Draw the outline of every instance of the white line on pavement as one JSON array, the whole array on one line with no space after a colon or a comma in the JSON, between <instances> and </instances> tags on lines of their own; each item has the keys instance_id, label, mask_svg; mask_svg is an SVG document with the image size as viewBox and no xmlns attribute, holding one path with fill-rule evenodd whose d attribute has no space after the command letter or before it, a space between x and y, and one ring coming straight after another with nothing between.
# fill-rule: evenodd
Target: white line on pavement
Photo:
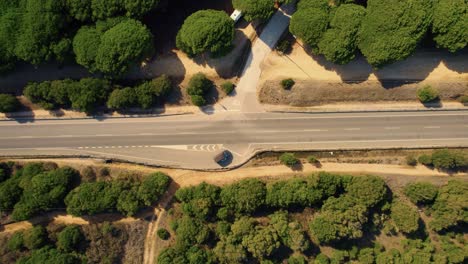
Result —
<instances>
[{"instance_id":1,"label":"white line on pavement","mask_svg":"<svg viewBox=\"0 0 468 264\"><path fill-rule=\"evenodd\" d=\"M428 129L438 129L441 127L439 126L426 126L423 128Z\"/></svg>"}]
</instances>

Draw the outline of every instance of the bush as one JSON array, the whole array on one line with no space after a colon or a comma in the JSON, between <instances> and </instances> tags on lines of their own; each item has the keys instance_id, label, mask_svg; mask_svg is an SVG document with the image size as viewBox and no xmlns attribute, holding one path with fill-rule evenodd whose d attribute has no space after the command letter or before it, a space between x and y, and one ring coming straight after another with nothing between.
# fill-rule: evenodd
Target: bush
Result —
<instances>
[{"instance_id":1,"label":"bush","mask_svg":"<svg viewBox=\"0 0 468 264\"><path fill-rule=\"evenodd\" d=\"M15 111L19 108L19 102L15 96L7 94L0 94L0 113L14 112Z\"/></svg>"},{"instance_id":2,"label":"bush","mask_svg":"<svg viewBox=\"0 0 468 264\"><path fill-rule=\"evenodd\" d=\"M137 96L137 101L140 107L144 109L147 109L155 105L157 101L168 95L172 89L172 83L170 79L165 75L159 77L150 81L144 83L135 88L136 98Z\"/></svg>"},{"instance_id":3,"label":"bush","mask_svg":"<svg viewBox=\"0 0 468 264\"><path fill-rule=\"evenodd\" d=\"M295 85L295 81L293 79L289 78L287 79L285 79L281 81L281 85L285 90L289 90Z\"/></svg>"},{"instance_id":4,"label":"bush","mask_svg":"<svg viewBox=\"0 0 468 264\"><path fill-rule=\"evenodd\" d=\"M467 105L468 105L468 95L464 95L460 97L459 100L462 104Z\"/></svg>"},{"instance_id":5,"label":"bush","mask_svg":"<svg viewBox=\"0 0 468 264\"><path fill-rule=\"evenodd\" d=\"M291 51L292 45L291 41L287 39L284 39L286 40L282 40L276 47L276 50L281 53L284 54L285 54Z\"/></svg>"},{"instance_id":6,"label":"bush","mask_svg":"<svg viewBox=\"0 0 468 264\"><path fill-rule=\"evenodd\" d=\"M24 246L24 242L23 233L21 232L15 232L12 237L8 240L7 247L10 251L16 251L22 249Z\"/></svg>"},{"instance_id":7,"label":"bush","mask_svg":"<svg viewBox=\"0 0 468 264\"><path fill-rule=\"evenodd\" d=\"M431 155L424 154L418 157L418 162L426 166L431 166L432 164L432 159Z\"/></svg>"},{"instance_id":8,"label":"bush","mask_svg":"<svg viewBox=\"0 0 468 264\"><path fill-rule=\"evenodd\" d=\"M224 11L208 10L200 10L187 17L177 35L176 40L176 46L191 57L209 51L213 54L220 54L231 48L235 33L234 28L234 22Z\"/></svg>"},{"instance_id":9,"label":"bush","mask_svg":"<svg viewBox=\"0 0 468 264\"><path fill-rule=\"evenodd\" d=\"M159 230L158 228L157 234L160 239L165 240L169 239L170 235L170 234L166 229L162 228L160 228Z\"/></svg>"},{"instance_id":10,"label":"bush","mask_svg":"<svg viewBox=\"0 0 468 264\"><path fill-rule=\"evenodd\" d=\"M206 104L206 101L204 97L209 91L213 86L213 83L202 73L196 73L190 80L188 85L187 92L191 97L193 103L197 106L202 106Z\"/></svg>"},{"instance_id":11,"label":"bush","mask_svg":"<svg viewBox=\"0 0 468 264\"><path fill-rule=\"evenodd\" d=\"M436 150L432 155L432 163L434 167L438 169L449 170L455 170L459 169L468 165L468 159L464 153L458 151L445 149L440 149L442 150Z\"/></svg>"},{"instance_id":12,"label":"bush","mask_svg":"<svg viewBox=\"0 0 468 264\"><path fill-rule=\"evenodd\" d=\"M294 153L283 153L279 158L281 163L284 165L289 166L287 167L292 167L300 163L300 160L295 157Z\"/></svg>"},{"instance_id":13,"label":"bush","mask_svg":"<svg viewBox=\"0 0 468 264\"><path fill-rule=\"evenodd\" d=\"M220 195L222 203L228 209L232 210L238 214L250 214L254 212L259 208L265 203L266 189L264 183L258 180L254 179L246 179L238 182L234 184L224 187L221 192Z\"/></svg>"},{"instance_id":14,"label":"bush","mask_svg":"<svg viewBox=\"0 0 468 264\"><path fill-rule=\"evenodd\" d=\"M411 183L405 186L404 191L405 195L415 204L428 204L432 203L437 195L438 190L437 187L430 183L426 183L422 182L420 183Z\"/></svg>"},{"instance_id":15,"label":"bush","mask_svg":"<svg viewBox=\"0 0 468 264\"><path fill-rule=\"evenodd\" d=\"M225 93L227 95L231 94L234 90L235 86L232 82L228 81L226 82L224 82L221 86L222 89Z\"/></svg>"},{"instance_id":16,"label":"bush","mask_svg":"<svg viewBox=\"0 0 468 264\"><path fill-rule=\"evenodd\" d=\"M34 227L26 231L25 232L23 237L24 239L24 243L25 247L29 249L29 250L38 249L45 245L47 241L47 233L45 228L41 226L34 226Z\"/></svg>"},{"instance_id":17,"label":"bush","mask_svg":"<svg viewBox=\"0 0 468 264\"><path fill-rule=\"evenodd\" d=\"M72 252L77 250L80 243L82 243L85 238L82 232L80 227L75 225L65 227L58 235L57 238L57 247L65 252Z\"/></svg>"},{"instance_id":18,"label":"bush","mask_svg":"<svg viewBox=\"0 0 468 264\"><path fill-rule=\"evenodd\" d=\"M107 102L107 107L111 109L115 109L120 110L127 109L135 105L137 101L136 92L135 94L135 89L126 87L128 88L119 89L115 89L110 95Z\"/></svg>"},{"instance_id":19,"label":"bush","mask_svg":"<svg viewBox=\"0 0 468 264\"><path fill-rule=\"evenodd\" d=\"M416 166L418 161L417 160L413 155L408 155L406 158L406 164L410 166Z\"/></svg>"},{"instance_id":20,"label":"bush","mask_svg":"<svg viewBox=\"0 0 468 264\"><path fill-rule=\"evenodd\" d=\"M315 156L311 155L312 156L308 156L307 159L309 163L314 164L320 163L319 159Z\"/></svg>"},{"instance_id":21,"label":"bush","mask_svg":"<svg viewBox=\"0 0 468 264\"><path fill-rule=\"evenodd\" d=\"M417 94L419 100L423 103L427 103L432 102L438 99L439 98L439 94L437 90L434 88L428 85L418 89Z\"/></svg>"}]
</instances>

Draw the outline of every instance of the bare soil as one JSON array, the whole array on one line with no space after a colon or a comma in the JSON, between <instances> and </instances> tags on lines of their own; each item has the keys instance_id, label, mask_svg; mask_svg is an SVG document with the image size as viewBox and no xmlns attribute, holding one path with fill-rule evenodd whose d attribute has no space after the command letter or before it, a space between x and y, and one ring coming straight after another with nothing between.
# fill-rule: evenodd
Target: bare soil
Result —
<instances>
[{"instance_id":1,"label":"bare soil","mask_svg":"<svg viewBox=\"0 0 468 264\"><path fill-rule=\"evenodd\" d=\"M373 69L366 61L364 57L360 55L347 65L337 65L326 61L324 57L313 54L299 43L294 43L291 52L285 55L273 52L267 57L263 64L263 70L259 87L259 101L266 104L298 106L312 106L333 103L360 102L417 102L416 91L420 86L429 85L437 88L440 92L442 101L454 101L461 95L468 93L468 50L466 49L454 54L442 50L432 49L421 49L405 60L386 66L381 69ZM296 80L296 85L289 91L283 90L279 82L287 77Z\"/></svg>"}]
</instances>

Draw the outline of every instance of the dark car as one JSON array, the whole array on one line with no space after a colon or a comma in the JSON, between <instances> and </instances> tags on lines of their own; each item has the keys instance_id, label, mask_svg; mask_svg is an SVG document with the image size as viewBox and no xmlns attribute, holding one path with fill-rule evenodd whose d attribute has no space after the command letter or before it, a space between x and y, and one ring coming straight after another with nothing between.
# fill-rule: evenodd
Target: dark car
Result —
<instances>
[{"instance_id":1,"label":"dark car","mask_svg":"<svg viewBox=\"0 0 468 264\"><path fill-rule=\"evenodd\" d=\"M223 150L214 156L214 161L220 165L221 166L226 166L231 162L232 158L232 154L227 150Z\"/></svg>"}]
</instances>

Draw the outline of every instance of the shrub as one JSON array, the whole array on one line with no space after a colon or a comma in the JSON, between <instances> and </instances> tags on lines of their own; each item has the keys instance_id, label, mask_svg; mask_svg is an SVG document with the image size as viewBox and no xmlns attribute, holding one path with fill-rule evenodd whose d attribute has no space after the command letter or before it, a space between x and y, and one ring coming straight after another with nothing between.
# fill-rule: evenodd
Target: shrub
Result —
<instances>
[{"instance_id":1,"label":"shrub","mask_svg":"<svg viewBox=\"0 0 468 264\"><path fill-rule=\"evenodd\" d=\"M315 156L311 155L312 156L308 156L307 159L309 163L314 164L320 163L319 159Z\"/></svg>"},{"instance_id":2,"label":"shrub","mask_svg":"<svg viewBox=\"0 0 468 264\"><path fill-rule=\"evenodd\" d=\"M24 239L24 243L25 247L31 250L36 249L38 249L45 245L47 241L47 233L45 228L41 226L34 226L34 227L26 231L25 232L23 237Z\"/></svg>"},{"instance_id":3,"label":"shrub","mask_svg":"<svg viewBox=\"0 0 468 264\"><path fill-rule=\"evenodd\" d=\"M200 10L187 17L177 35L176 42L177 47L186 53L190 56L194 56L202 53L209 50L212 54L220 54L231 48L235 33L234 28L234 22L224 11L208 10Z\"/></svg>"},{"instance_id":4,"label":"shrub","mask_svg":"<svg viewBox=\"0 0 468 264\"><path fill-rule=\"evenodd\" d=\"M264 183L258 180L254 179L246 179L225 187L221 191L220 195L222 203L228 209L232 210L238 214L250 214L254 212L265 203L266 189Z\"/></svg>"},{"instance_id":5,"label":"shrub","mask_svg":"<svg viewBox=\"0 0 468 264\"><path fill-rule=\"evenodd\" d=\"M418 157L418 162L426 166L431 166L432 164L432 159L431 155L424 154Z\"/></svg>"},{"instance_id":6,"label":"shrub","mask_svg":"<svg viewBox=\"0 0 468 264\"><path fill-rule=\"evenodd\" d=\"M466 216L467 212L466 207L466 194L468 191L468 183L457 180L450 180L447 185L443 186L440 190L432 207L433 211L432 213L433 221L428 225L433 229L438 232L448 228L455 227L460 224L466 223Z\"/></svg>"},{"instance_id":7,"label":"shrub","mask_svg":"<svg viewBox=\"0 0 468 264\"><path fill-rule=\"evenodd\" d=\"M440 149L442 150L436 150L432 155L432 163L434 167L438 169L451 170L456 170L468 165L468 158L463 153L458 151L445 149Z\"/></svg>"},{"instance_id":8,"label":"shrub","mask_svg":"<svg viewBox=\"0 0 468 264\"><path fill-rule=\"evenodd\" d=\"M7 94L0 94L0 113L2 113L13 112L17 110L19 106L19 102L15 96Z\"/></svg>"},{"instance_id":9,"label":"shrub","mask_svg":"<svg viewBox=\"0 0 468 264\"><path fill-rule=\"evenodd\" d=\"M134 89L137 97L137 101L140 107L144 109L147 109L155 105L156 102L169 94L172 88L172 83L170 79L165 75L159 77L150 81L145 82Z\"/></svg>"},{"instance_id":10,"label":"shrub","mask_svg":"<svg viewBox=\"0 0 468 264\"><path fill-rule=\"evenodd\" d=\"M191 97L193 103L197 106L202 106L206 104L206 101L204 97L209 91L213 86L213 83L202 73L196 73L190 80L188 85L187 92Z\"/></svg>"},{"instance_id":11,"label":"shrub","mask_svg":"<svg viewBox=\"0 0 468 264\"><path fill-rule=\"evenodd\" d=\"M462 104L467 105L468 105L468 95L464 95L459 98L459 99Z\"/></svg>"},{"instance_id":12,"label":"shrub","mask_svg":"<svg viewBox=\"0 0 468 264\"><path fill-rule=\"evenodd\" d=\"M107 102L107 107L111 109L126 109L136 105L137 99L135 91L135 89L127 87L128 88L119 89L115 89L110 95Z\"/></svg>"},{"instance_id":13,"label":"shrub","mask_svg":"<svg viewBox=\"0 0 468 264\"><path fill-rule=\"evenodd\" d=\"M439 94L437 90L434 88L428 85L418 89L417 94L419 100L423 103L427 103L432 102L438 99L439 98Z\"/></svg>"},{"instance_id":14,"label":"shrub","mask_svg":"<svg viewBox=\"0 0 468 264\"><path fill-rule=\"evenodd\" d=\"M8 241L7 246L10 251L16 251L22 249L24 245L24 241L23 234L22 232L17 232L13 234L13 235Z\"/></svg>"},{"instance_id":15,"label":"shrub","mask_svg":"<svg viewBox=\"0 0 468 264\"><path fill-rule=\"evenodd\" d=\"M284 165L289 166L287 167L292 167L296 165L301 161L295 157L294 153L283 153L279 158L281 163Z\"/></svg>"},{"instance_id":16,"label":"shrub","mask_svg":"<svg viewBox=\"0 0 468 264\"><path fill-rule=\"evenodd\" d=\"M170 235L170 234L166 229L162 228L160 228L159 230L158 228L157 234L160 239L165 240L169 239Z\"/></svg>"},{"instance_id":17,"label":"shrub","mask_svg":"<svg viewBox=\"0 0 468 264\"><path fill-rule=\"evenodd\" d=\"M295 81L293 79L289 78L287 79L285 79L281 81L281 85L285 90L289 90L295 85Z\"/></svg>"},{"instance_id":18,"label":"shrub","mask_svg":"<svg viewBox=\"0 0 468 264\"><path fill-rule=\"evenodd\" d=\"M405 186L404 191L405 195L415 204L429 204L433 202L436 196L438 191L437 187L430 183L426 183L422 182L420 183L411 183Z\"/></svg>"},{"instance_id":19,"label":"shrub","mask_svg":"<svg viewBox=\"0 0 468 264\"><path fill-rule=\"evenodd\" d=\"M226 93L224 94L228 95L231 94L234 90L235 87L233 83L229 81L225 82L221 85L222 90Z\"/></svg>"},{"instance_id":20,"label":"shrub","mask_svg":"<svg viewBox=\"0 0 468 264\"><path fill-rule=\"evenodd\" d=\"M76 251L81 242L84 240L84 236L82 232L80 227L75 225L65 227L58 235L57 238L57 247L62 250L66 252L69 252Z\"/></svg>"},{"instance_id":21,"label":"shrub","mask_svg":"<svg viewBox=\"0 0 468 264\"><path fill-rule=\"evenodd\" d=\"M284 54L289 53L292 47L292 44L290 40L286 39L279 42L280 43L276 46L276 50L281 53Z\"/></svg>"},{"instance_id":22,"label":"shrub","mask_svg":"<svg viewBox=\"0 0 468 264\"><path fill-rule=\"evenodd\" d=\"M418 161L417 160L413 155L408 155L406 158L406 164L410 166L416 166Z\"/></svg>"}]
</instances>

